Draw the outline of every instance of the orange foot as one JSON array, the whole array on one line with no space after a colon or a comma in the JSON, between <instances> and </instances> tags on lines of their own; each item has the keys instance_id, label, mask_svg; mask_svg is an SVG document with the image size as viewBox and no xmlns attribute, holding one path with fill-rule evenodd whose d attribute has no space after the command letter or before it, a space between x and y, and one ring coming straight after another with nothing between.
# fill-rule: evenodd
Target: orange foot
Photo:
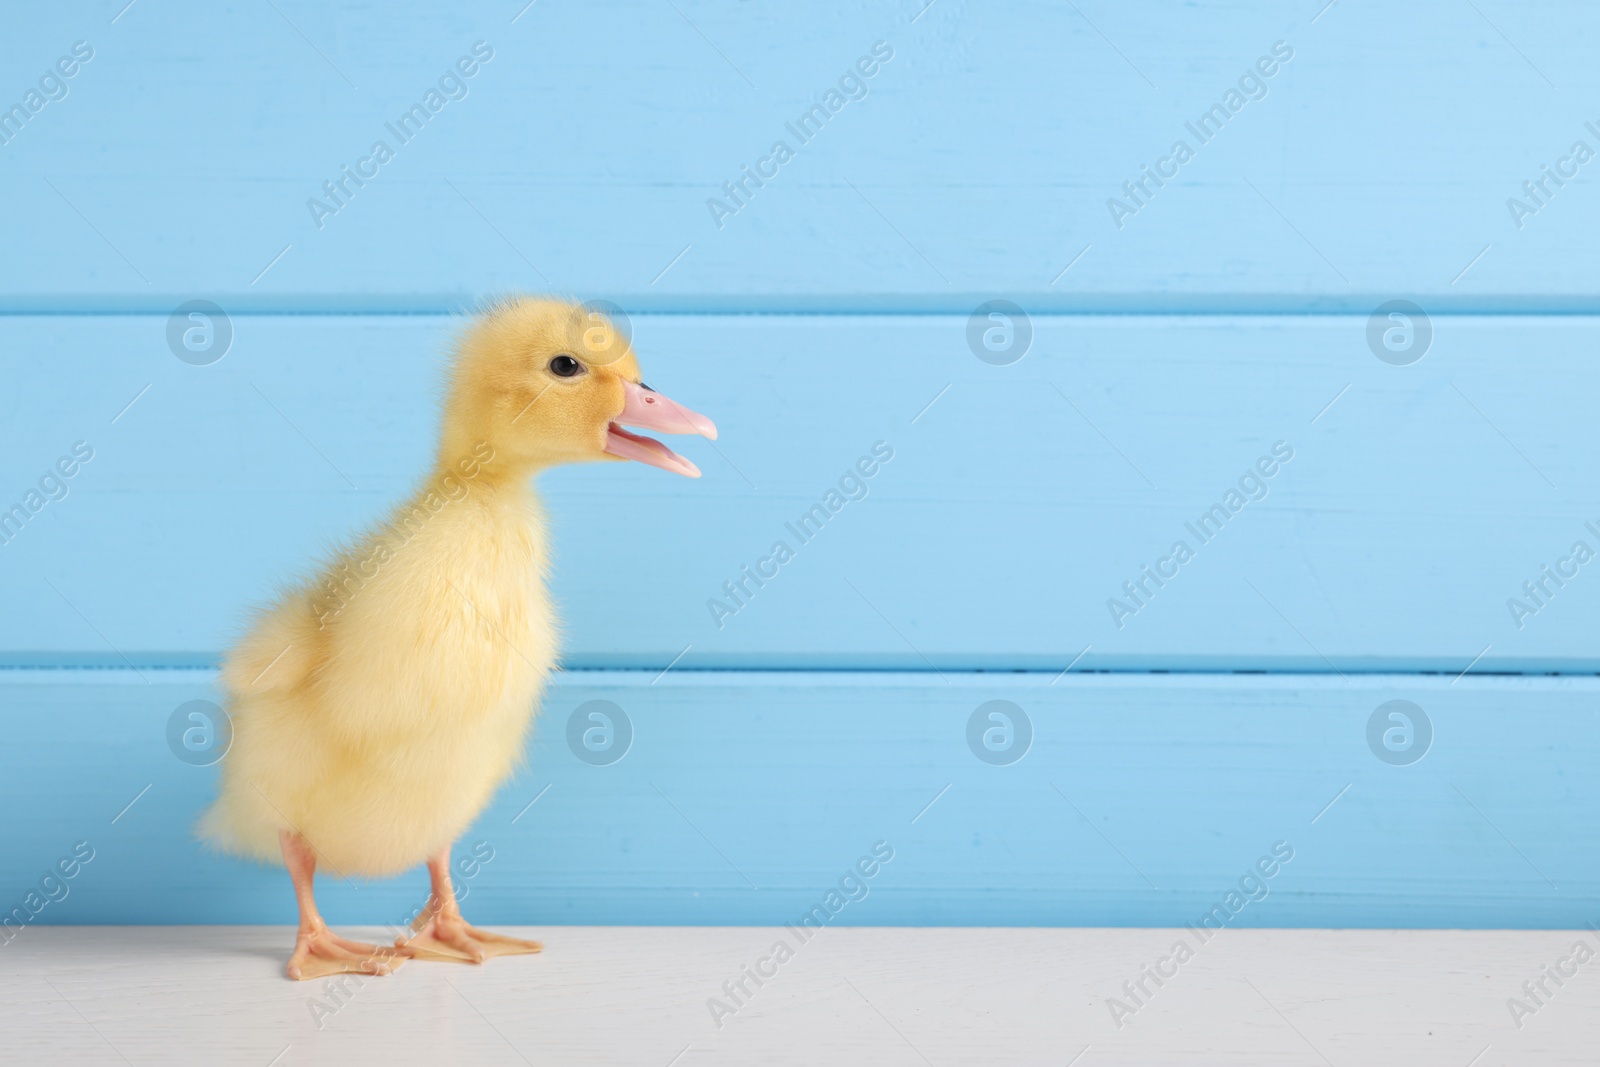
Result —
<instances>
[{"instance_id":1,"label":"orange foot","mask_svg":"<svg viewBox=\"0 0 1600 1067\"><path fill-rule=\"evenodd\" d=\"M396 938L396 948L408 956L421 960L436 960L462 962L478 964L496 956L538 953L542 951L541 943L480 930L468 924L455 908L431 909L418 919L411 938Z\"/></svg>"},{"instance_id":2,"label":"orange foot","mask_svg":"<svg viewBox=\"0 0 1600 1067\"><path fill-rule=\"evenodd\" d=\"M402 964L409 954L404 948L387 948L344 938L333 933L319 921L310 925L303 925L298 932L295 950L286 966L287 977L296 980L310 980L336 974L349 973L379 976L390 974Z\"/></svg>"}]
</instances>

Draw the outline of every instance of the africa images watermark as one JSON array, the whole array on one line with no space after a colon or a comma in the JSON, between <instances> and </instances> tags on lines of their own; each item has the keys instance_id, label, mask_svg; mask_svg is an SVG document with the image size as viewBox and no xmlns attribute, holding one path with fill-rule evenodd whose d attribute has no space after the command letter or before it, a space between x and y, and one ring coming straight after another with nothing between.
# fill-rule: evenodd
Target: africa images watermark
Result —
<instances>
[{"instance_id":1,"label":"africa images watermark","mask_svg":"<svg viewBox=\"0 0 1600 1067\"><path fill-rule=\"evenodd\" d=\"M1295 850L1287 841L1274 842L1269 855L1263 855L1237 879L1237 889L1230 887L1220 902L1214 905L1195 922L1184 927L1192 934L1198 947L1204 947L1251 903L1265 900L1270 894L1269 882L1294 858ZM1121 989L1126 999L1106 997L1106 1005L1115 1026L1121 1030L1127 1020L1148 1006L1155 992L1179 974L1181 967L1195 957L1198 948L1190 946L1187 939L1179 938L1170 948L1169 953L1142 967L1139 975L1124 982Z\"/></svg>"},{"instance_id":2,"label":"africa images watermark","mask_svg":"<svg viewBox=\"0 0 1600 1067\"><path fill-rule=\"evenodd\" d=\"M725 625L725 619L739 613L768 582L778 575L782 566L796 557L798 548L812 541L833 517L840 513L848 503L866 498L870 491L868 483L895 455L893 448L881 439L873 444L870 455L863 455L838 478L838 488L829 488L821 501L813 505L793 522L785 522L785 528L795 539L796 547L781 539L774 542L768 555L761 558L753 566L743 565L737 578L725 582L723 588L727 601L716 597L708 598L707 605L712 621L720 631Z\"/></svg>"},{"instance_id":3,"label":"africa images watermark","mask_svg":"<svg viewBox=\"0 0 1600 1067\"><path fill-rule=\"evenodd\" d=\"M847 102L864 100L869 93L868 83L894 56L893 47L881 40L874 43L869 55L863 55L837 79L837 88L830 87L823 95L821 102L815 104L793 121L785 123L785 128L801 148L818 135L831 118L843 111ZM723 183L722 191L727 200L708 198L706 204L712 220L720 231L725 226L725 219L738 213L768 181L775 179L784 165L796 158L797 150L781 138L772 144L767 155L756 160L753 171L751 165L740 165L740 177Z\"/></svg>"},{"instance_id":4,"label":"africa images watermark","mask_svg":"<svg viewBox=\"0 0 1600 1067\"><path fill-rule=\"evenodd\" d=\"M1568 554L1555 560L1553 569L1549 564L1541 565L1539 576L1524 582L1522 588L1525 600L1514 596L1507 599L1506 606L1518 630L1524 629L1526 619L1539 613L1569 581L1577 577L1583 565L1596 557L1596 550L1581 538L1573 543ZM1585 529L1600 542L1600 530L1593 521L1585 523Z\"/></svg>"},{"instance_id":5,"label":"africa images watermark","mask_svg":"<svg viewBox=\"0 0 1600 1067\"><path fill-rule=\"evenodd\" d=\"M94 458L94 448L85 441L79 439L72 447L70 455L63 455L38 478L37 488L31 487L24 493L20 502L0 511L0 545L8 544L19 535L23 527L49 504L66 498L70 491L68 481L79 473L82 466Z\"/></svg>"},{"instance_id":6,"label":"africa images watermark","mask_svg":"<svg viewBox=\"0 0 1600 1067\"><path fill-rule=\"evenodd\" d=\"M46 870L35 888L30 888L21 903L0 917L0 944L8 944L48 906L66 899L70 891L68 882L79 874L84 866L95 858L95 850L86 839L73 845L70 854L60 857L56 864Z\"/></svg>"},{"instance_id":7,"label":"africa images watermark","mask_svg":"<svg viewBox=\"0 0 1600 1067\"><path fill-rule=\"evenodd\" d=\"M481 440L473 446L472 455L459 460L454 468L441 475L414 499L408 510L396 514L382 531L359 548L341 560L312 601L312 610L319 620L319 628L324 628L346 608L360 590L414 538L446 505L466 499L470 483L494 457L494 448Z\"/></svg>"},{"instance_id":8,"label":"africa images watermark","mask_svg":"<svg viewBox=\"0 0 1600 1067\"><path fill-rule=\"evenodd\" d=\"M1229 488L1219 503L1215 503L1193 522L1185 523L1185 528L1196 540L1197 546L1203 546L1215 538L1232 516L1239 514L1249 503L1265 500L1270 493L1268 482L1294 457L1294 449L1284 440L1273 443L1270 455L1263 455L1238 479L1237 488ZM1106 606L1119 631L1125 626L1125 620L1146 607L1168 580L1176 578L1182 566L1196 557L1197 549L1181 538L1153 565L1143 565L1139 577L1123 583L1124 600L1114 596L1107 599Z\"/></svg>"},{"instance_id":9,"label":"africa images watermark","mask_svg":"<svg viewBox=\"0 0 1600 1067\"><path fill-rule=\"evenodd\" d=\"M1524 229L1527 219L1540 212L1567 182L1576 180L1580 173L1580 168L1596 157L1596 152L1588 143L1580 139L1574 142L1567 154L1558 158L1553 168L1547 164L1540 164L1540 177L1522 182L1522 194L1527 199L1507 198L1506 205L1511 221L1518 230ZM1594 121L1585 121L1585 129L1595 138L1600 139L1600 130Z\"/></svg>"},{"instance_id":10,"label":"africa images watermark","mask_svg":"<svg viewBox=\"0 0 1600 1067\"><path fill-rule=\"evenodd\" d=\"M463 55L438 78L436 88L432 87L394 122L385 123L385 127L401 147L420 133L431 118L441 112L449 102L465 100L469 92L468 81L479 73L482 65L494 59L494 49L481 39L472 45L470 55ZM384 140L374 141L367 155L357 160L353 170L349 164L341 164L339 176L324 182L322 188L326 201L313 196L305 204L318 231L325 227L325 219L340 212L367 183L379 175L381 167L396 158L397 149Z\"/></svg>"},{"instance_id":11,"label":"africa images watermark","mask_svg":"<svg viewBox=\"0 0 1600 1067\"><path fill-rule=\"evenodd\" d=\"M1109 197L1106 204L1111 220L1120 231L1124 227L1126 218L1135 215L1146 206L1167 180L1175 179L1183 166L1195 158L1198 146L1204 146L1217 136L1232 117L1242 111L1247 103L1265 100L1269 93L1268 83L1294 56L1294 50L1286 41L1278 40L1272 46L1270 55L1262 55L1237 81L1238 88L1229 88L1223 95L1221 102L1214 104L1193 122L1185 121L1184 126L1196 140L1196 148L1183 139L1175 140L1167 155L1157 159L1153 167L1141 163L1139 177L1124 183L1122 191L1127 200Z\"/></svg>"},{"instance_id":12,"label":"africa images watermark","mask_svg":"<svg viewBox=\"0 0 1600 1067\"><path fill-rule=\"evenodd\" d=\"M1505 1001L1513 1023L1518 1030L1523 1028L1526 1018L1537 1014L1569 980L1577 976L1582 965L1593 959L1596 953L1586 940L1581 938L1571 946L1567 955L1558 958L1553 965L1542 967L1539 978L1525 981L1521 988L1524 998L1510 997ZM1556 988L1553 992L1548 985L1553 982Z\"/></svg>"},{"instance_id":13,"label":"africa images watermark","mask_svg":"<svg viewBox=\"0 0 1600 1067\"><path fill-rule=\"evenodd\" d=\"M870 881L896 856L893 847L881 839L871 847L870 854L861 856L838 880L836 885L793 924L786 924L785 929L792 938L778 938L766 953L741 969L738 978L726 980L722 986L723 997L709 997L706 1003L713 1024L720 1030L726 1020L747 1005L759 989L777 976L782 965L793 959L799 948L807 943L825 926L851 903L864 900L870 894Z\"/></svg>"},{"instance_id":14,"label":"africa images watermark","mask_svg":"<svg viewBox=\"0 0 1600 1067\"><path fill-rule=\"evenodd\" d=\"M52 68L47 68L37 81L37 88L30 87L23 95L21 102L0 110L0 145L8 145L34 116L42 112L48 104L65 99L70 91L69 81L95 56L93 46L81 40L73 43L70 55L59 56Z\"/></svg>"}]
</instances>

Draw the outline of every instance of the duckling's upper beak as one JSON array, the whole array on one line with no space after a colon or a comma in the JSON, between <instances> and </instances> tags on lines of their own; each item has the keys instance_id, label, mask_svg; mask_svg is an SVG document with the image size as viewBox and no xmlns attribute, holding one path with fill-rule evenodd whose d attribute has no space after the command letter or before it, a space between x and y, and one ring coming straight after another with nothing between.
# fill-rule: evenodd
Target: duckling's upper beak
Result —
<instances>
[{"instance_id":1,"label":"duckling's upper beak","mask_svg":"<svg viewBox=\"0 0 1600 1067\"><path fill-rule=\"evenodd\" d=\"M622 424L648 430L676 434L697 434L713 440L717 437L716 427L711 420L640 384L624 381L625 407L608 428L605 451L621 458L633 460L690 477L699 477L701 472L695 464L674 452L659 441L623 430Z\"/></svg>"}]
</instances>

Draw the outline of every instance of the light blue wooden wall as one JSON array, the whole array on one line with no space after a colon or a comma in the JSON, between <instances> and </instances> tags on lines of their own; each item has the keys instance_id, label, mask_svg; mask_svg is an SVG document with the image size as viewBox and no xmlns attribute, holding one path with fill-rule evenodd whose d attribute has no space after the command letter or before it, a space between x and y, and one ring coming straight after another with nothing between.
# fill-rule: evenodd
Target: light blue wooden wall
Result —
<instances>
[{"instance_id":1,"label":"light blue wooden wall","mask_svg":"<svg viewBox=\"0 0 1600 1067\"><path fill-rule=\"evenodd\" d=\"M459 318L485 296L515 290L611 300L626 309L649 380L717 419L720 440L685 445L707 476L693 484L644 468L565 469L545 477L570 670L551 695L526 775L504 791L472 834L497 849L478 886L479 918L502 922L775 922L792 920L876 839L899 850L859 923L1173 924L1193 920L1277 839L1299 850L1270 899L1238 921L1272 925L1577 925L1600 916L1600 865L1583 845L1594 807L1600 576L1543 579L1580 539L1600 551L1595 473L1600 281L1596 13L1580 3L970 4L495 3L397 11L382 5L111 3L10 13L0 48L0 512L82 441L94 456L0 550L0 801L0 903L6 907L78 839L98 857L42 922L279 921L292 916L282 874L204 854L189 831L215 776L173 758L163 734L174 707L213 692L211 671L251 605L409 488L431 450L439 372ZM707 604L880 441L895 457L745 608L718 624ZM588 767L565 746L566 716L590 698L624 706L637 734L621 763ZM991 767L967 748L967 718L989 699L1011 699L1031 717L1034 746L1019 763ZM1421 762L1395 767L1368 748L1368 718L1391 698L1424 707L1435 735ZM225 308L234 339L219 363L190 366L168 348L168 315L196 298ZM967 340L974 308L997 298L1025 309L1032 346L1010 366L980 361ZM1396 366L1369 347L1369 317L1391 299L1420 304L1432 337L1420 361ZM328 910L341 921L384 921L411 906L415 884L333 885ZM1275 447L1293 455L1206 544L1186 530ZM405 144L387 129L479 43L475 71ZM1107 607L1181 539L1196 554L1132 616ZM875 73L803 144L789 128L876 48ZM306 203L382 139L395 155L319 220ZM781 141L795 154L739 206L722 190ZM1162 186L1124 192L1180 140L1194 153ZM1233 90L1243 105L1203 141L1188 128Z\"/></svg>"}]
</instances>

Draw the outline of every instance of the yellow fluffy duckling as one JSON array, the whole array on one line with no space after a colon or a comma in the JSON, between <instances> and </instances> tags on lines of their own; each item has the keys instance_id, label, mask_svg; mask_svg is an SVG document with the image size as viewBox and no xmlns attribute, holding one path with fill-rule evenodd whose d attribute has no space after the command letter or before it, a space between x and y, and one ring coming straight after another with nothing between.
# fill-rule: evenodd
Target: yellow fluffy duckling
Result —
<instances>
[{"instance_id":1,"label":"yellow fluffy duckling","mask_svg":"<svg viewBox=\"0 0 1600 1067\"><path fill-rule=\"evenodd\" d=\"M448 390L436 467L414 496L328 563L318 578L290 591L263 613L226 659L221 677L234 725L234 742L223 767L220 796L203 821L203 832L223 849L288 867L299 907L299 935L286 973L301 980L342 972L382 974L410 957L481 961L493 955L539 951L540 944L479 930L463 920L448 876L451 844L477 816L519 761L541 691L557 657L557 623L544 587L546 534L529 476L557 463L630 459L696 478L698 468L657 441L622 427L717 436L712 422L644 386L631 345L603 315L568 303L521 298L494 305L460 339ZM384 949L334 935L318 915L311 885L319 865L342 876L391 876L426 861L432 894L410 937Z\"/></svg>"}]
</instances>

